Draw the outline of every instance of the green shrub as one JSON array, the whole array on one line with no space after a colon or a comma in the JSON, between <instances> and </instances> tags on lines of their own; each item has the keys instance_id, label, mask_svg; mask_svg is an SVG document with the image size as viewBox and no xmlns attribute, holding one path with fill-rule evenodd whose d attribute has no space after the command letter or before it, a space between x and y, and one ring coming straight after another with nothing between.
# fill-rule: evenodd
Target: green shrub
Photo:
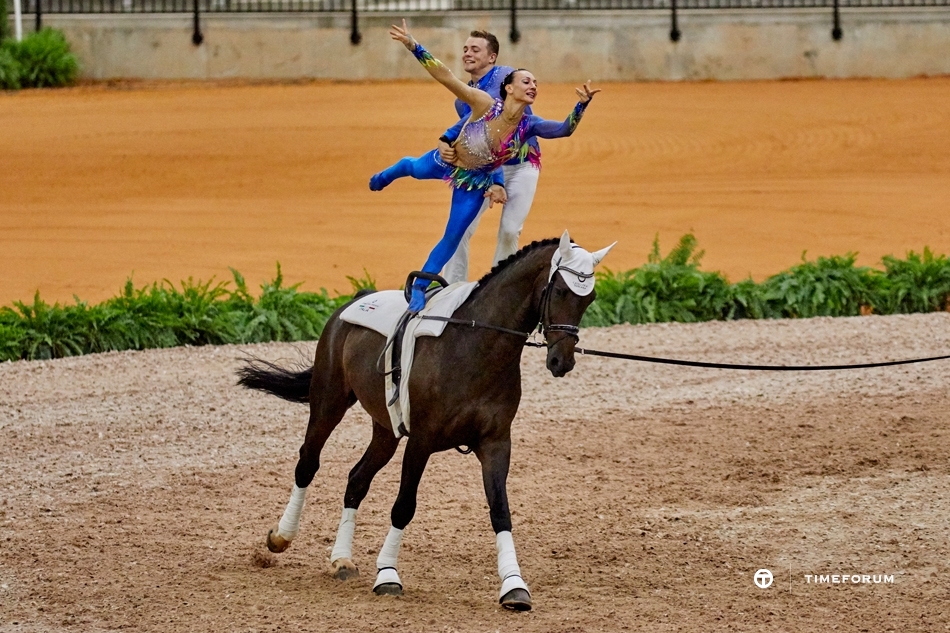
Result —
<instances>
[{"instance_id":1,"label":"green shrub","mask_svg":"<svg viewBox=\"0 0 950 633\"><path fill-rule=\"evenodd\" d=\"M861 314L862 307L870 307L879 301L878 295L884 288L885 282L880 273L869 268L855 266L856 253L850 253L844 256L820 257L814 262L805 261L789 270L769 278L758 286L762 301L761 305L766 318L832 316L855 316Z\"/></svg>"},{"instance_id":2,"label":"green shrub","mask_svg":"<svg viewBox=\"0 0 950 633\"><path fill-rule=\"evenodd\" d=\"M21 69L20 65L7 42L0 45L0 90L18 90L21 86L20 81Z\"/></svg>"},{"instance_id":3,"label":"green shrub","mask_svg":"<svg viewBox=\"0 0 950 633\"><path fill-rule=\"evenodd\" d=\"M58 87L73 84L78 74L78 63L62 33L53 29L45 28L29 35L10 49L20 66L20 85L25 88Z\"/></svg>"},{"instance_id":4,"label":"green shrub","mask_svg":"<svg viewBox=\"0 0 950 633\"><path fill-rule=\"evenodd\" d=\"M922 256L912 251L908 253L906 260L900 260L892 256L884 256L883 261L888 289L873 307L880 313L911 313L950 309L950 260L944 255L936 256L926 247Z\"/></svg>"},{"instance_id":5,"label":"green shrub","mask_svg":"<svg viewBox=\"0 0 950 633\"><path fill-rule=\"evenodd\" d=\"M230 290L228 282L196 282L190 279L177 287L168 281L136 289L130 279L119 295L93 307L77 299L74 305L48 305L36 294L32 304L17 302L11 307L0 308L0 360L45 359L108 351L133 350L189 345L308 340L316 339L334 311L351 298L347 295L331 298L324 289L318 293L300 292L297 285L285 287L279 265L274 281L263 284L260 299L254 299L249 293L243 276L232 270L236 290ZM371 283L368 277L364 280L353 280L354 288Z\"/></svg>"},{"instance_id":6,"label":"green shrub","mask_svg":"<svg viewBox=\"0 0 950 633\"><path fill-rule=\"evenodd\" d=\"M588 310L582 322L583 326L599 326L623 323L690 322L727 318L732 307L732 294L729 284L721 274L698 270L703 251L696 252L696 238L688 233L666 257L661 256L658 238L654 240L653 248L646 265L630 271L615 273L609 270L597 274L597 300Z\"/></svg>"}]
</instances>

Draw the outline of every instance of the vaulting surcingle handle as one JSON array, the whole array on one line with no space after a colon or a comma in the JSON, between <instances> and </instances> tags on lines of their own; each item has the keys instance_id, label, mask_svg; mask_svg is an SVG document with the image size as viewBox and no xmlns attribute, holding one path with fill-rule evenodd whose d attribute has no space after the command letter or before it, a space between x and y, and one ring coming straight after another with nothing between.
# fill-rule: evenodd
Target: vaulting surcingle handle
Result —
<instances>
[{"instance_id":1,"label":"vaulting surcingle handle","mask_svg":"<svg viewBox=\"0 0 950 633\"><path fill-rule=\"evenodd\" d=\"M417 280L426 280L430 282L435 281L444 288L448 287L449 284L445 278L437 274L420 271L412 271L408 275L404 290L404 294L407 302L411 301L412 287Z\"/></svg>"}]
</instances>

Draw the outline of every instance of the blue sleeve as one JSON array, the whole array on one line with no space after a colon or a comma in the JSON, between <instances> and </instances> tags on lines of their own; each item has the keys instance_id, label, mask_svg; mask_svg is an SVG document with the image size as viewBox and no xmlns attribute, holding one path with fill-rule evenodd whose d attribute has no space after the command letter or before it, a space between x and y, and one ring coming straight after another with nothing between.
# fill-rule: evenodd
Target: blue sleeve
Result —
<instances>
[{"instance_id":1,"label":"blue sleeve","mask_svg":"<svg viewBox=\"0 0 950 633\"><path fill-rule=\"evenodd\" d=\"M471 109L469 105L459 99L455 99L455 108L457 113L460 118L467 118L471 112Z\"/></svg>"},{"instance_id":2,"label":"blue sleeve","mask_svg":"<svg viewBox=\"0 0 950 633\"><path fill-rule=\"evenodd\" d=\"M492 179L493 185L505 186L503 170L500 166L492 172Z\"/></svg>"},{"instance_id":3,"label":"blue sleeve","mask_svg":"<svg viewBox=\"0 0 950 633\"><path fill-rule=\"evenodd\" d=\"M458 138L463 127L465 123L468 119L468 116L466 116L461 119L454 125L445 132L444 136L454 143Z\"/></svg>"},{"instance_id":4,"label":"blue sleeve","mask_svg":"<svg viewBox=\"0 0 950 633\"><path fill-rule=\"evenodd\" d=\"M534 115L530 115L527 137L534 136L541 138L550 139L567 137L572 135L580 121L586 108L590 101L586 104L578 102L575 107L565 121L561 122L546 120Z\"/></svg>"}]
</instances>

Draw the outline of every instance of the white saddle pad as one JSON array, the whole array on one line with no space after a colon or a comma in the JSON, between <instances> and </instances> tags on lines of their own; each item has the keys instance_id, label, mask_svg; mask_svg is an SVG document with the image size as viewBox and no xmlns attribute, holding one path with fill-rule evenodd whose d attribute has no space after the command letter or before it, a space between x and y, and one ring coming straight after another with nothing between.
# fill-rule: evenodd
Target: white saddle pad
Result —
<instances>
[{"instance_id":1,"label":"white saddle pad","mask_svg":"<svg viewBox=\"0 0 950 633\"><path fill-rule=\"evenodd\" d=\"M343 321L371 329L387 337L388 344L399 317L404 314L408 306L402 291L381 291L367 296L353 303L342 312L340 317ZM409 432L410 428L409 378L413 360L415 341L420 336L440 336L445 329L447 322L414 318L408 323L403 337L400 362L402 375L399 386L399 396L389 408L391 423L396 437L401 437L400 424ZM451 317L477 286L477 282L458 282L432 296L420 315L444 317ZM396 388L392 381L391 366L391 347L389 347L385 358L386 384L386 401L390 403Z\"/></svg>"}]
</instances>

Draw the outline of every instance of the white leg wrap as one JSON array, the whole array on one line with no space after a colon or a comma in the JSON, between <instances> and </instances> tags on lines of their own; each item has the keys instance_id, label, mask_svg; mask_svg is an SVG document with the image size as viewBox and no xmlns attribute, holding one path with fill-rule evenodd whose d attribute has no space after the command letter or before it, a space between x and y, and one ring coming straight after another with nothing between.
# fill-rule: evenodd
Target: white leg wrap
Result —
<instances>
[{"instance_id":1,"label":"white leg wrap","mask_svg":"<svg viewBox=\"0 0 950 633\"><path fill-rule=\"evenodd\" d=\"M377 566L378 572L376 581L374 585L374 589L381 585L390 583L397 584L401 587L402 585L396 570L398 562L398 555L403 535L403 531L392 526L377 559Z\"/></svg>"},{"instance_id":2,"label":"white leg wrap","mask_svg":"<svg viewBox=\"0 0 950 633\"><path fill-rule=\"evenodd\" d=\"M355 528L356 509L344 508L342 514L338 529L336 540L330 556L330 563L343 558L352 559L352 544Z\"/></svg>"},{"instance_id":3,"label":"white leg wrap","mask_svg":"<svg viewBox=\"0 0 950 633\"><path fill-rule=\"evenodd\" d=\"M377 560L377 569L381 569L389 567L396 569L398 562L398 555L403 535L403 531L392 526L380 551Z\"/></svg>"},{"instance_id":4,"label":"white leg wrap","mask_svg":"<svg viewBox=\"0 0 950 633\"><path fill-rule=\"evenodd\" d=\"M298 488L295 483L293 488L289 502L278 524L278 535L289 541L296 537L299 531L300 518L305 504L306 488Z\"/></svg>"},{"instance_id":5,"label":"white leg wrap","mask_svg":"<svg viewBox=\"0 0 950 633\"><path fill-rule=\"evenodd\" d=\"M521 571L517 561L512 534L508 531L501 531L496 536L496 545L498 556L498 571L502 584L499 596L500 599L513 589L520 588L528 592L528 588L521 576Z\"/></svg>"}]
</instances>

